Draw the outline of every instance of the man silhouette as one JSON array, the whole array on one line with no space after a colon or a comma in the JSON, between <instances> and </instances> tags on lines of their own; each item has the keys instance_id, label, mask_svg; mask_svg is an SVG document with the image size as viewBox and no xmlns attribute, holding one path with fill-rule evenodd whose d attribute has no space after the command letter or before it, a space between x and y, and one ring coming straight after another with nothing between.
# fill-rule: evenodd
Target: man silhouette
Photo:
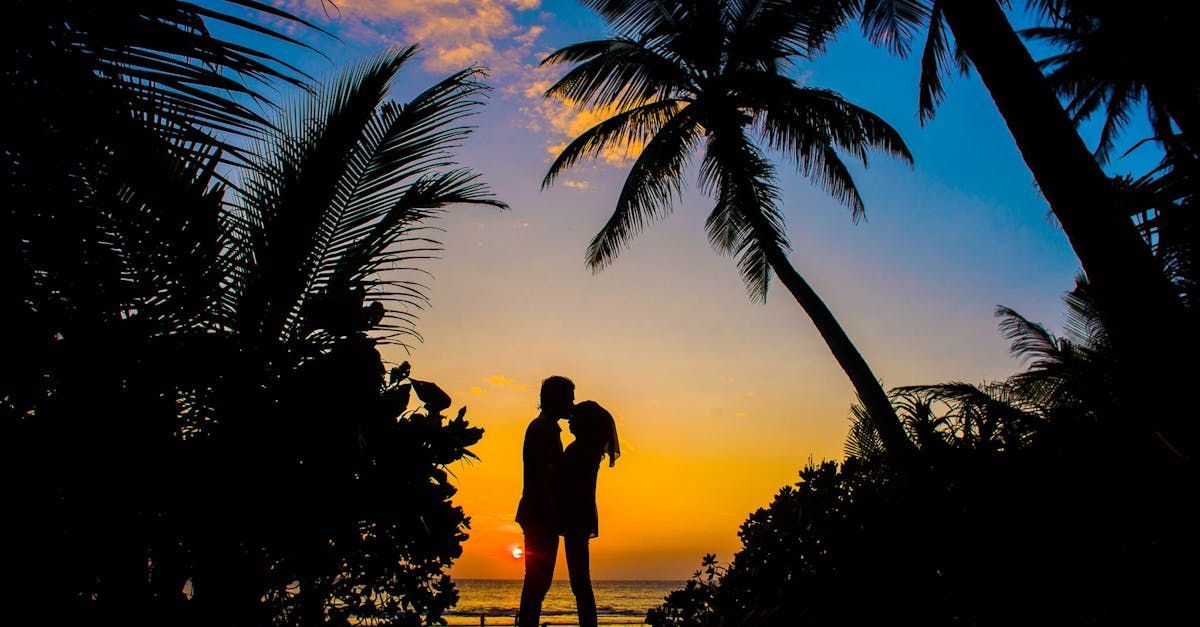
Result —
<instances>
[{"instance_id":1,"label":"man silhouette","mask_svg":"<svg viewBox=\"0 0 1200 627\"><path fill-rule=\"evenodd\" d=\"M563 454L558 420L568 418L574 403L574 385L571 380L560 376L551 376L543 381L540 392L540 414L528 426L523 443L523 490L516 517L524 535L524 550L525 572L518 619L518 627L537 627L544 599L550 588L559 544L558 509L555 496L556 486L554 475Z\"/></svg>"}]
</instances>

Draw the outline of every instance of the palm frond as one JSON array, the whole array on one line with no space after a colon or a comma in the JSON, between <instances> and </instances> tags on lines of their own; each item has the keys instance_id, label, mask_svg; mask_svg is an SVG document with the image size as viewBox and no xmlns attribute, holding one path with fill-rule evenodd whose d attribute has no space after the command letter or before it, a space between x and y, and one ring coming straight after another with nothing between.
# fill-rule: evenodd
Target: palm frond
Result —
<instances>
[{"instance_id":1,"label":"palm frond","mask_svg":"<svg viewBox=\"0 0 1200 627\"><path fill-rule=\"evenodd\" d=\"M1042 325L1031 321L1012 309L1003 306L997 307L995 315L1002 320L999 324L1002 335L1011 342L1010 350L1013 355L1024 360L1034 367L1061 362L1062 354L1060 340Z\"/></svg>"},{"instance_id":2,"label":"palm frond","mask_svg":"<svg viewBox=\"0 0 1200 627\"><path fill-rule=\"evenodd\" d=\"M951 63L950 43L946 33L947 28L942 13L942 0L934 0L929 17L929 25L921 60L921 69L919 83L919 119L923 125L933 118L937 107L945 97L943 79Z\"/></svg>"},{"instance_id":3,"label":"palm frond","mask_svg":"<svg viewBox=\"0 0 1200 627\"><path fill-rule=\"evenodd\" d=\"M861 404L855 403L850 410L850 426L843 446L844 456L867 460L881 458L885 451L884 444L866 410Z\"/></svg>"},{"instance_id":4,"label":"palm frond","mask_svg":"<svg viewBox=\"0 0 1200 627\"><path fill-rule=\"evenodd\" d=\"M589 244L586 253L587 264L594 270L601 269L613 261L618 253L652 220L660 219L670 213L672 201L682 194L682 178L690 155L702 131L693 105L686 105L662 125L642 150L630 169L618 198L613 214Z\"/></svg>"},{"instance_id":5,"label":"palm frond","mask_svg":"<svg viewBox=\"0 0 1200 627\"><path fill-rule=\"evenodd\" d=\"M1079 345L1093 351L1104 351L1108 345L1108 334L1101 321L1100 313L1091 293L1090 284L1083 275L1076 277L1076 287L1065 295L1064 299L1067 309L1064 325L1066 332L1072 343Z\"/></svg>"},{"instance_id":6,"label":"palm frond","mask_svg":"<svg viewBox=\"0 0 1200 627\"><path fill-rule=\"evenodd\" d=\"M774 168L753 144L742 128L732 125L727 125L711 131L700 171L700 185L703 192L716 197L716 204L706 221L706 229L710 242L720 253L733 255L737 261L740 275L752 301L765 302L772 272L767 253L771 249L782 252L790 249L785 232L782 213L779 208L781 196L775 182Z\"/></svg>"},{"instance_id":7,"label":"palm frond","mask_svg":"<svg viewBox=\"0 0 1200 627\"><path fill-rule=\"evenodd\" d=\"M1140 98L1141 88L1127 81L1120 81L1113 85L1106 97L1107 101L1103 126L1094 153L1098 161L1103 164L1108 163L1112 151L1118 138L1130 121L1132 108Z\"/></svg>"},{"instance_id":8,"label":"palm frond","mask_svg":"<svg viewBox=\"0 0 1200 627\"><path fill-rule=\"evenodd\" d=\"M911 153L897 131L876 115L848 102L838 94L829 90L790 85L772 90L771 101L762 118L762 133L768 145L794 159L800 171L848 207L856 220L863 216L865 206L850 173L835 148L848 151L866 164L868 149L878 149L912 163Z\"/></svg>"},{"instance_id":9,"label":"palm frond","mask_svg":"<svg viewBox=\"0 0 1200 627\"><path fill-rule=\"evenodd\" d=\"M423 300L419 283L377 276L384 270L405 269L437 253L438 243L422 234L428 229L421 224L446 205L461 203L505 206L490 196L475 174L455 166L451 152L472 129L460 121L477 110L486 87L479 81L482 71L472 68L457 72L402 105L384 102L394 76L415 52L415 47L394 50L354 67L282 115L275 131L259 146L250 171L242 178L233 213L244 243L239 258L244 268L233 276L230 287L242 300L243 315L266 337L287 341L311 333L320 328L319 313L341 294L358 292L360 300L388 302L406 308L419 308Z\"/></svg>"},{"instance_id":10,"label":"palm frond","mask_svg":"<svg viewBox=\"0 0 1200 627\"><path fill-rule=\"evenodd\" d=\"M989 383L980 386L961 382L951 382L937 385L901 387L892 392L899 397L914 399L919 406L918 411L903 411L906 427L924 444L940 441L953 446L985 447L1010 449L1024 446L1043 422L1039 407L1020 390L1007 382ZM940 404L946 408L946 412L935 416L933 412L934 404Z\"/></svg>"},{"instance_id":11,"label":"palm frond","mask_svg":"<svg viewBox=\"0 0 1200 627\"><path fill-rule=\"evenodd\" d=\"M315 280L323 250L332 234L330 225L341 221L346 211L351 184L346 172L360 173L366 166L369 146L364 145L364 128L368 138L379 139L378 127L371 126L377 109L386 96L393 76L416 49L393 50L350 69L319 91L301 99L282 113L272 132L256 146L235 202L245 222L256 229L248 238L256 271L252 274L263 288L255 292L264 316L262 331L270 337L286 337L302 304L307 288Z\"/></svg>"},{"instance_id":12,"label":"palm frond","mask_svg":"<svg viewBox=\"0 0 1200 627\"><path fill-rule=\"evenodd\" d=\"M854 0L828 0L820 2L795 2L788 0L756 0L752 2L730 3L732 12L728 46L730 58L752 61L762 69L764 64L774 62L785 63L792 57L811 58L821 51L824 47L852 16Z\"/></svg>"},{"instance_id":13,"label":"palm frond","mask_svg":"<svg viewBox=\"0 0 1200 627\"><path fill-rule=\"evenodd\" d=\"M902 56L907 54L918 31L925 25L930 13L929 2L922 0L862 0L860 14L864 34L876 45L884 46L893 52Z\"/></svg>"},{"instance_id":14,"label":"palm frond","mask_svg":"<svg viewBox=\"0 0 1200 627\"><path fill-rule=\"evenodd\" d=\"M624 150L632 146L648 143L681 109L682 103L670 100L663 100L644 104L615 114L582 133L563 149L549 168L542 182L543 189L551 185L560 173L571 167L582 158L595 158L607 149Z\"/></svg>"},{"instance_id":15,"label":"palm frond","mask_svg":"<svg viewBox=\"0 0 1200 627\"><path fill-rule=\"evenodd\" d=\"M541 61L543 65L562 63L579 63L547 89L546 96L560 99L573 104L577 109L612 108L623 110L649 102L672 99L689 88L688 76L671 60L663 56L661 52L630 39L615 38L576 44L556 51Z\"/></svg>"},{"instance_id":16,"label":"palm frond","mask_svg":"<svg viewBox=\"0 0 1200 627\"><path fill-rule=\"evenodd\" d=\"M105 79L101 82L123 95L127 110L158 126L163 133L190 128L254 136L270 123L255 108L271 107L271 100L264 94L276 81L299 86L306 77L300 69L271 53L245 46L210 30L210 24L219 24L226 30L269 37L294 48L314 49L279 30L233 14L233 9L275 20L281 20L323 33L318 27L282 9L254 0L219 0L204 6L177 0L150 2L127 0L99 3L82 0L17 0L17 9L28 29L14 45L50 64L56 64L62 77L77 70ZM227 153L239 154L237 146L215 139Z\"/></svg>"},{"instance_id":17,"label":"palm frond","mask_svg":"<svg viewBox=\"0 0 1200 627\"><path fill-rule=\"evenodd\" d=\"M583 0L584 4L598 13L616 29L628 32L654 32L668 27L674 20L673 3L662 0Z\"/></svg>"}]
</instances>

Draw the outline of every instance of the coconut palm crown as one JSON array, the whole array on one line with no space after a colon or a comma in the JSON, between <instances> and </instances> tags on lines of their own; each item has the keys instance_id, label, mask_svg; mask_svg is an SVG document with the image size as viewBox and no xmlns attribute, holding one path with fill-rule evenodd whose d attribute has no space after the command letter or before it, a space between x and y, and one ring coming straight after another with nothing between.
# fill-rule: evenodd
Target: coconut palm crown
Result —
<instances>
[{"instance_id":1,"label":"coconut palm crown","mask_svg":"<svg viewBox=\"0 0 1200 627\"><path fill-rule=\"evenodd\" d=\"M583 109L614 112L568 144L550 166L542 187L548 186L566 169L605 150L641 148L620 191L614 213L588 246L586 261L594 269L605 268L646 224L667 215L681 195L691 155L700 151L699 185L716 202L705 224L710 242L719 252L734 256L753 301L765 300L773 271L806 310L870 409L892 425L880 429L899 446L906 445L881 386L822 301L787 261L788 243L776 170L766 152L778 151L802 173L848 207L856 220L863 216L864 203L842 154L848 154L866 164L869 150L880 150L911 163L911 155L898 133L882 119L829 90L802 85L788 73L794 59L809 58L842 22L823 13L821 3L725 0L680 0L657 2L591 2L614 28L612 37L567 46L548 55L542 65L574 64L545 94Z\"/></svg>"}]
</instances>

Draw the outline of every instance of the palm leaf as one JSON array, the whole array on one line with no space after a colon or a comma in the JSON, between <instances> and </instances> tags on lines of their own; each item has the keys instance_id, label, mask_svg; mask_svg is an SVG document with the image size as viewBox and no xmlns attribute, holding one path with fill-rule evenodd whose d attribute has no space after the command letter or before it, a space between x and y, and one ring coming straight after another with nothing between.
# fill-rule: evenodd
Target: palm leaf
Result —
<instances>
[{"instance_id":1,"label":"palm leaf","mask_svg":"<svg viewBox=\"0 0 1200 627\"><path fill-rule=\"evenodd\" d=\"M551 185L561 172L571 167L582 158L595 158L608 149L624 150L630 147L649 142L681 110L681 102L666 100L644 104L616 114L582 133L565 147L551 165L542 182L543 189Z\"/></svg>"},{"instance_id":2,"label":"palm leaf","mask_svg":"<svg viewBox=\"0 0 1200 627\"><path fill-rule=\"evenodd\" d=\"M850 410L850 425L843 448L845 456L866 460L879 458L884 454L885 450L883 442L865 408L861 404L855 403Z\"/></svg>"},{"instance_id":3,"label":"palm leaf","mask_svg":"<svg viewBox=\"0 0 1200 627\"><path fill-rule=\"evenodd\" d=\"M718 200L705 223L710 243L720 252L733 255L737 261L740 275L753 302L766 301L772 271L768 256L768 250L786 251L790 248L785 234L782 214L779 209L781 197L775 182L775 170L739 126L727 125L711 130L700 172L701 189Z\"/></svg>"},{"instance_id":4,"label":"palm leaf","mask_svg":"<svg viewBox=\"0 0 1200 627\"><path fill-rule=\"evenodd\" d=\"M926 24L930 13L930 8L927 2L922 0L862 0L860 14L864 34L874 43L886 47L893 52L902 56L907 54L919 29Z\"/></svg>"},{"instance_id":5,"label":"palm leaf","mask_svg":"<svg viewBox=\"0 0 1200 627\"><path fill-rule=\"evenodd\" d=\"M589 244L586 254L587 264L595 270L605 267L644 227L650 220L660 219L669 213L672 203L682 192L682 178L691 152L702 130L698 123L695 105L688 105L679 110L659 128L632 165L618 198L613 214Z\"/></svg>"},{"instance_id":6,"label":"palm leaf","mask_svg":"<svg viewBox=\"0 0 1200 627\"><path fill-rule=\"evenodd\" d=\"M90 74L102 78L102 84L123 96L125 109L154 124L157 131L166 134L181 129L256 135L269 123L255 108L271 106L271 100L263 94L277 81L299 86L306 75L295 66L272 54L237 43L210 31L209 24L218 23L234 32L251 33L273 38L287 45L312 50L308 45L278 30L232 14L230 8L320 31L313 25L281 9L253 0L219 0L204 6L178 0L151 2L132 0L98 3L85 0L17 0L19 12L39 37L27 52L57 65L59 77ZM237 145L219 142L225 152L240 155ZM24 40L13 44L22 49Z\"/></svg>"},{"instance_id":7,"label":"palm leaf","mask_svg":"<svg viewBox=\"0 0 1200 627\"><path fill-rule=\"evenodd\" d=\"M919 81L919 118L922 125L932 119L937 107L945 97L943 78L951 62L949 42L946 32L947 27L942 14L942 0L934 0L929 17L929 25L921 60L921 69Z\"/></svg>"},{"instance_id":8,"label":"palm leaf","mask_svg":"<svg viewBox=\"0 0 1200 627\"><path fill-rule=\"evenodd\" d=\"M630 39L615 38L581 43L552 52L541 64L579 63L546 90L546 96L560 99L582 109L607 107L623 110L652 101L672 99L688 88L688 78L671 59L663 56L660 52Z\"/></svg>"},{"instance_id":9,"label":"palm leaf","mask_svg":"<svg viewBox=\"0 0 1200 627\"><path fill-rule=\"evenodd\" d=\"M762 117L762 134L767 145L794 159L802 173L850 208L856 221L864 215L865 206L851 175L834 147L849 151L866 164L869 149L878 149L911 163L912 157L906 145L895 129L874 114L850 103L834 92L822 89L800 87L794 85L780 85L765 96L769 99Z\"/></svg>"},{"instance_id":10,"label":"palm leaf","mask_svg":"<svg viewBox=\"0 0 1200 627\"><path fill-rule=\"evenodd\" d=\"M411 313L424 304L423 285L388 271L411 269L440 250L423 223L449 204L466 203L505 206L492 198L475 174L455 166L451 152L472 129L460 121L474 112L486 87L478 80L483 74L478 68L459 71L402 105L384 102L394 76L416 51L411 47L392 51L358 65L286 111L273 134L262 145L240 187L233 220L243 232L242 267L230 285L242 301L243 326L258 329L265 338L286 341L331 331L324 328L330 306L351 307L345 296L396 305L386 316L393 333L414 335Z\"/></svg>"},{"instance_id":11,"label":"palm leaf","mask_svg":"<svg viewBox=\"0 0 1200 627\"><path fill-rule=\"evenodd\" d=\"M676 3L659 0L582 0L585 5L595 10L618 30L629 32L656 32L670 27L675 21Z\"/></svg>"}]
</instances>

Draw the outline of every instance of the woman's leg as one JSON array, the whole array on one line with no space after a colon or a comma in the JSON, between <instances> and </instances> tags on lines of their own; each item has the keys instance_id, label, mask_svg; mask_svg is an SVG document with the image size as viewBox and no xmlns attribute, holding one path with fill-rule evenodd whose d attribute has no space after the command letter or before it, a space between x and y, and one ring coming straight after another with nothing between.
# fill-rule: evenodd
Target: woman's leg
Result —
<instances>
[{"instance_id":1,"label":"woman's leg","mask_svg":"<svg viewBox=\"0 0 1200 627\"><path fill-rule=\"evenodd\" d=\"M597 616L596 605L590 577L589 537L585 534L574 534L564 537L565 551L572 591L575 596L580 627L597 627Z\"/></svg>"}]
</instances>

